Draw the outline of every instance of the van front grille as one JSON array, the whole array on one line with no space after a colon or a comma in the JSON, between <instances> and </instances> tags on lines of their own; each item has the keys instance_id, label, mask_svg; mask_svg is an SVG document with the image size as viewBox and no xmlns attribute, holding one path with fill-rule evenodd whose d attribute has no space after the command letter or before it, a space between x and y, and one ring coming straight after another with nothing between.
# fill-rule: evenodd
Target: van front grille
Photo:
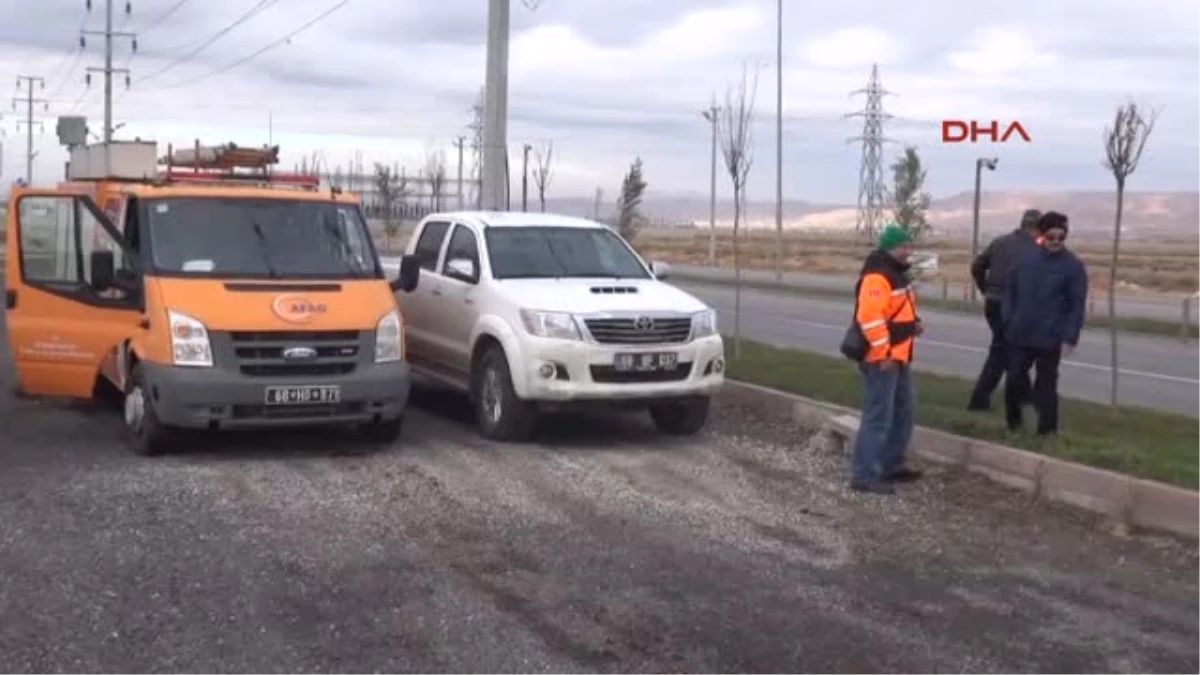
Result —
<instances>
[{"instance_id":1,"label":"van front grille","mask_svg":"<svg viewBox=\"0 0 1200 675\"><path fill-rule=\"evenodd\" d=\"M305 377L350 374L356 367L363 337L358 331L235 331L230 334L240 373L252 377Z\"/></svg>"}]
</instances>

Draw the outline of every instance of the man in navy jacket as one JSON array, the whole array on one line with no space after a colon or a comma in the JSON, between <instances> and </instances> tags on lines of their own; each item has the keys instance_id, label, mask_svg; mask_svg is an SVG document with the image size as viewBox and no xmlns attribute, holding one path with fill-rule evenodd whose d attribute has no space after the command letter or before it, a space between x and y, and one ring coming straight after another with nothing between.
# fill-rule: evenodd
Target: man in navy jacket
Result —
<instances>
[{"instance_id":1,"label":"man in navy jacket","mask_svg":"<svg viewBox=\"0 0 1200 675\"><path fill-rule=\"evenodd\" d=\"M1088 284L1086 268L1076 255L1066 249L1065 242L1068 232L1068 217L1050 210L1038 220L1044 246L1019 263L1009 277L1003 301L1002 312L1010 354L1005 390L1006 414L1009 429L1015 432L1022 428L1022 404L1030 390L1029 371L1032 365L1036 378L1032 386L1032 402L1038 414L1037 433L1044 437L1058 432L1058 400L1057 385L1060 360L1070 355L1077 345L1084 322Z\"/></svg>"}]
</instances>

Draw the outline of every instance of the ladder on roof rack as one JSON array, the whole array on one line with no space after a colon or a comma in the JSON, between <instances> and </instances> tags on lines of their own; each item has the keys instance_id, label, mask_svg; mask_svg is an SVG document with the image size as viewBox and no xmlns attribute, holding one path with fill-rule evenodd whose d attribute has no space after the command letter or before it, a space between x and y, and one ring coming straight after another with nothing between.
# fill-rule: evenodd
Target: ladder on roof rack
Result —
<instances>
[{"instance_id":1,"label":"ladder on roof rack","mask_svg":"<svg viewBox=\"0 0 1200 675\"><path fill-rule=\"evenodd\" d=\"M265 146L261 148L242 148L233 143L204 147L197 141L194 148L176 151L169 145L167 155L159 161L167 167L161 178L168 181L253 183L287 185L311 189L319 188L320 178L319 174L279 173L271 171L271 167L279 162L279 146ZM238 168L252 170L239 172Z\"/></svg>"}]
</instances>

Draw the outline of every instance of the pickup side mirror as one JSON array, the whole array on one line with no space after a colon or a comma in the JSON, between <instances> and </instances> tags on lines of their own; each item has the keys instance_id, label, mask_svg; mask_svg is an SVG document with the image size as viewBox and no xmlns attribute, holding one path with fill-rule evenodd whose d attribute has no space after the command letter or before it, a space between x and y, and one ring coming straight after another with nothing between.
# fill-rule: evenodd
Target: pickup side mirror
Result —
<instances>
[{"instance_id":1,"label":"pickup side mirror","mask_svg":"<svg viewBox=\"0 0 1200 675\"><path fill-rule=\"evenodd\" d=\"M474 261L464 258L457 258L447 261L445 270L446 276L460 280L472 284L478 283L479 279L478 272Z\"/></svg>"},{"instance_id":2,"label":"pickup side mirror","mask_svg":"<svg viewBox=\"0 0 1200 675\"><path fill-rule=\"evenodd\" d=\"M420 277L420 267L419 260L416 255L409 254L402 256L400 263L398 277L389 283L390 288L394 291L398 291L411 292L417 288Z\"/></svg>"},{"instance_id":3,"label":"pickup side mirror","mask_svg":"<svg viewBox=\"0 0 1200 675\"><path fill-rule=\"evenodd\" d=\"M90 253L90 286L97 291L105 291L113 287L116 274L114 255L111 250L95 250Z\"/></svg>"},{"instance_id":4,"label":"pickup side mirror","mask_svg":"<svg viewBox=\"0 0 1200 675\"><path fill-rule=\"evenodd\" d=\"M656 279L662 280L667 278L671 275L670 267L667 263L659 261L652 261L650 266L652 274L654 275Z\"/></svg>"}]
</instances>

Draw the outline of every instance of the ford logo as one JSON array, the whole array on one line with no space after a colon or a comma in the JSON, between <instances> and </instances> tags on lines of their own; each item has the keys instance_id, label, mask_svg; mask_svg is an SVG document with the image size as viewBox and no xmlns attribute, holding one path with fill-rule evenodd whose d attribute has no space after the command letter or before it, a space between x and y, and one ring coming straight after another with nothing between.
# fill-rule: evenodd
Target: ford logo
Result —
<instances>
[{"instance_id":1,"label":"ford logo","mask_svg":"<svg viewBox=\"0 0 1200 675\"><path fill-rule=\"evenodd\" d=\"M307 360L316 358L319 354L316 350L310 347L291 347L283 350L283 358L289 360Z\"/></svg>"}]
</instances>

